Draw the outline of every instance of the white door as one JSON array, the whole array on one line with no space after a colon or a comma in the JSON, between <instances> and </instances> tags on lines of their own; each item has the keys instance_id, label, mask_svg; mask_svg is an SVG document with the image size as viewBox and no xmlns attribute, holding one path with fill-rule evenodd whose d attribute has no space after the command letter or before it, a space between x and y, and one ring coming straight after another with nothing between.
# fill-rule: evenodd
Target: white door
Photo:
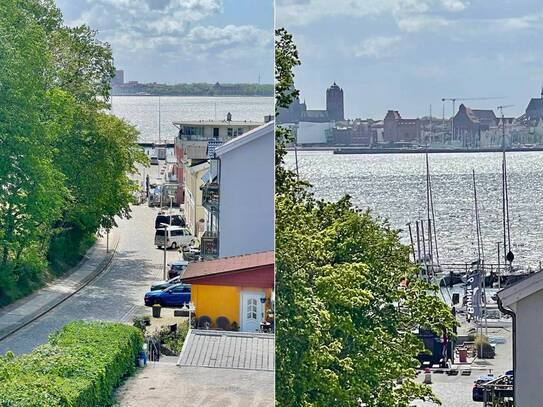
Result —
<instances>
[{"instance_id":1,"label":"white door","mask_svg":"<svg viewBox=\"0 0 543 407\"><path fill-rule=\"evenodd\" d=\"M263 319L263 305L260 300L265 296L264 292L247 292L241 291L241 319L240 317L241 324L241 331L250 332L258 331L260 328L260 324Z\"/></svg>"}]
</instances>

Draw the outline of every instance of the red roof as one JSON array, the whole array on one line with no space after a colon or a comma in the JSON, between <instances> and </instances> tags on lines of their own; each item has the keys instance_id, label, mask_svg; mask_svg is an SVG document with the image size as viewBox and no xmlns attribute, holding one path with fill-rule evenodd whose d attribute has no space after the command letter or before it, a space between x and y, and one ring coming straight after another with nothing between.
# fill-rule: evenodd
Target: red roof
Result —
<instances>
[{"instance_id":1,"label":"red roof","mask_svg":"<svg viewBox=\"0 0 543 407\"><path fill-rule=\"evenodd\" d=\"M257 280L269 287L273 286L273 274L275 259L275 255L274 251L268 251L245 255L221 258L214 260L199 262L194 262L189 264L183 276L183 282L193 284L198 284L213 283L223 285L243 285L244 280L253 282ZM269 275L271 271L271 282Z\"/></svg>"}]
</instances>

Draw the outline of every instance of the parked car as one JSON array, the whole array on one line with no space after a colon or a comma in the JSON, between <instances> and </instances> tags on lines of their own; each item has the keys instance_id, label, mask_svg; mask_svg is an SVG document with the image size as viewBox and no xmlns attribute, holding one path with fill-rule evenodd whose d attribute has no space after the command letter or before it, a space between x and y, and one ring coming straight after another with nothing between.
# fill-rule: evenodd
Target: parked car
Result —
<instances>
[{"instance_id":1,"label":"parked car","mask_svg":"<svg viewBox=\"0 0 543 407\"><path fill-rule=\"evenodd\" d=\"M182 260L177 260L168 265L170 266L168 273L168 278L171 279L178 276L182 278L185 271L188 265L188 261Z\"/></svg>"},{"instance_id":2,"label":"parked car","mask_svg":"<svg viewBox=\"0 0 543 407\"><path fill-rule=\"evenodd\" d=\"M183 227L187 225L186 224L185 220L181 215L177 214L172 215L168 214L160 214L156 217L155 222L155 229L162 228L164 223L165 224L175 226L179 226Z\"/></svg>"},{"instance_id":3,"label":"parked car","mask_svg":"<svg viewBox=\"0 0 543 407\"><path fill-rule=\"evenodd\" d=\"M150 291L161 290L163 290L181 282L181 277L179 274L178 276L168 279L170 280L165 280L159 281L152 283L151 288L150 286Z\"/></svg>"},{"instance_id":4,"label":"parked car","mask_svg":"<svg viewBox=\"0 0 543 407\"><path fill-rule=\"evenodd\" d=\"M483 375L485 376L481 376L475 380L473 387L472 393L472 397L473 401L482 402L484 401L484 389L481 385L495 379L496 378L492 375Z\"/></svg>"},{"instance_id":5,"label":"parked car","mask_svg":"<svg viewBox=\"0 0 543 407\"><path fill-rule=\"evenodd\" d=\"M155 304L158 304L163 307L181 307L191 302L191 286L186 284L176 284L163 290L150 291L145 294L144 301L146 306L151 306Z\"/></svg>"},{"instance_id":6,"label":"parked car","mask_svg":"<svg viewBox=\"0 0 543 407\"><path fill-rule=\"evenodd\" d=\"M165 229L155 229L155 246L162 248L166 247L175 249L195 244L195 239L187 228L182 227L178 226L170 226Z\"/></svg>"},{"instance_id":7,"label":"parked car","mask_svg":"<svg viewBox=\"0 0 543 407\"><path fill-rule=\"evenodd\" d=\"M153 165L159 165L159 162L158 157L154 156L150 157L150 164Z\"/></svg>"}]
</instances>

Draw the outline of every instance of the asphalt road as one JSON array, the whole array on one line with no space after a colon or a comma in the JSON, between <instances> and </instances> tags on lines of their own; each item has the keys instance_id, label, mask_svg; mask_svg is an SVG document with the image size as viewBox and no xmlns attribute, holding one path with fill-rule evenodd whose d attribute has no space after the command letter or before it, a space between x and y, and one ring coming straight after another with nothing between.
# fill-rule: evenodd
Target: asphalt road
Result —
<instances>
[{"instance_id":1,"label":"asphalt road","mask_svg":"<svg viewBox=\"0 0 543 407\"><path fill-rule=\"evenodd\" d=\"M114 258L108 269L89 285L49 313L0 343L0 355L10 350L17 354L26 353L38 345L47 342L48 335L70 321L80 319L114 321L130 321L134 315L141 313L145 309L142 298L152 282L162 278L163 251L154 247L154 219L159 209L150 208L145 204L140 206L133 206L132 219L119 221L120 242ZM179 253L169 250L167 254L168 261L179 259Z\"/></svg>"}]
</instances>

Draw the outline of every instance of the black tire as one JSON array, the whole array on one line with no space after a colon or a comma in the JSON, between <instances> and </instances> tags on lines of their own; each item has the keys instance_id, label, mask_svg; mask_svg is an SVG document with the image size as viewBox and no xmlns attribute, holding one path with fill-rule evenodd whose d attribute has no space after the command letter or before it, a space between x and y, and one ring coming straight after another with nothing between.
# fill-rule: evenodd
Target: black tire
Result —
<instances>
[{"instance_id":1,"label":"black tire","mask_svg":"<svg viewBox=\"0 0 543 407\"><path fill-rule=\"evenodd\" d=\"M177 243L175 242L173 242L171 246L171 248L175 250L176 248L177 250Z\"/></svg>"}]
</instances>

